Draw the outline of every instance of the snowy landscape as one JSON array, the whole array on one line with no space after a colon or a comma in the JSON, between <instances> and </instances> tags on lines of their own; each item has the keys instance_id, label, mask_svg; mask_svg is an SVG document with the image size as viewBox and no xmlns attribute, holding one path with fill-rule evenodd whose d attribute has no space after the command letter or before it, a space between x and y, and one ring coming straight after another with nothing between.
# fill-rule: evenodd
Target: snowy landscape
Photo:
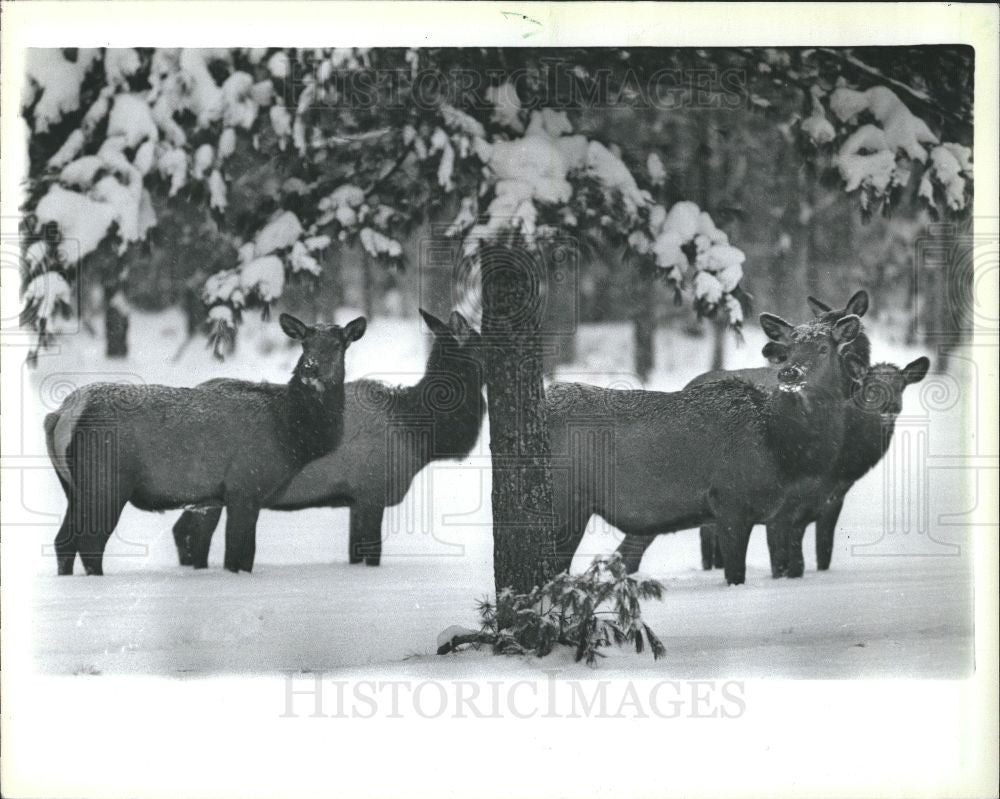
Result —
<instances>
[{"instance_id":1,"label":"snowy landscape","mask_svg":"<svg viewBox=\"0 0 1000 799\"><path fill-rule=\"evenodd\" d=\"M65 4L4 4L3 133L2 630L0 793L6 796L668 796L996 796L996 360L996 8L897 4L849 16L815 3L784 16L763 5L659 4L461 4L312 4L181 4ZM697 524L715 527L719 549L713 560Z\"/></svg>"},{"instance_id":2,"label":"snowy landscape","mask_svg":"<svg viewBox=\"0 0 1000 799\"><path fill-rule=\"evenodd\" d=\"M217 535L207 572L178 566L171 528L179 512L147 513L128 507L108 546L105 577L56 577L51 544L66 503L51 468L27 469L13 479L34 524L5 538L6 556L30 575L31 602L13 610L30 614L34 667L52 674L142 674L180 677L232 673L320 672L358 676L379 673L448 676L517 675L556 665L568 674L592 675L592 669L558 653L543 660L468 652L435 656L438 634L453 623L476 627L475 601L491 594L493 581L488 424L476 448L465 461L432 463L417 479L404 503L386 515L382 566L347 565L347 509L262 513L254 573L235 575L221 570L223 536ZM922 430L931 465L962 450L963 400L943 404L937 391L954 392L968 379L958 358L951 373L930 378L938 388L910 388L893 445L884 461L851 490L841 517L830 572L816 573L811 528L805 540L805 578L772 580L762 526L751 537L746 585L727 587L720 571L701 571L697 530L661 536L645 555L641 572L665 583L665 598L643 603L643 615L668 650L661 660L613 649L597 666L600 675L692 677L960 677L972 673L972 528L950 522L973 506L973 492L962 470L929 469L926 487L885 472L903 463ZM219 375L284 382L297 356L273 323L248 322L234 355L221 365L197 342L172 361L184 330L180 313L133 314L134 353L125 361L104 359L100 337L67 335L39 359L37 371L24 373L24 452L44 454L41 418L73 386L104 379L184 385ZM422 372L427 333L419 319L373 319L367 336L347 355L347 380L368 376L396 383L416 382ZM640 383L621 368L631 348L628 325L596 325L580 329L578 363L560 368L557 378L621 387ZM650 389L675 390L706 368L709 340L663 330ZM621 535L595 518L573 564L576 570L618 546ZM759 365L762 336L754 327L742 347L728 342L727 366ZM874 359L902 364L922 353L872 332ZM357 314L346 307L336 315L343 322Z\"/></svg>"}]
</instances>

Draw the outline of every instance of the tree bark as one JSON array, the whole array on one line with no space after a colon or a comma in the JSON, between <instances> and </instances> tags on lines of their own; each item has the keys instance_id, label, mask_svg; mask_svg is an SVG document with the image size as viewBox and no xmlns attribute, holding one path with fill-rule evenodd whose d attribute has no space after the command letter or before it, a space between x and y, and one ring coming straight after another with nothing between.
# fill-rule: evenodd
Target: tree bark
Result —
<instances>
[{"instance_id":1,"label":"tree bark","mask_svg":"<svg viewBox=\"0 0 1000 799\"><path fill-rule=\"evenodd\" d=\"M713 342L711 370L716 371L721 370L725 368L725 346L726 324L722 319L715 319L712 324L713 332Z\"/></svg>"},{"instance_id":2,"label":"tree bark","mask_svg":"<svg viewBox=\"0 0 1000 799\"><path fill-rule=\"evenodd\" d=\"M656 328L656 286L651 277L640 273L634 269L633 281L633 300L632 305L634 352L634 370L643 382L647 382L654 366L654 340Z\"/></svg>"},{"instance_id":3,"label":"tree bark","mask_svg":"<svg viewBox=\"0 0 1000 799\"><path fill-rule=\"evenodd\" d=\"M482 331L486 350L486 376L492 459L492 500L494 535L494 570L496 591L508 588L525 593L554 575L556 549L552 513L553 503L550 446L543 379L542 342L540 331L541 288L544 265L539 257L523 248L494 246L482 249L483 319Z\"/></svg>"},{"instance_id":4,"label":"tree bark","mask_svg":"<svg viewBox=\"0 0 1000 799\"><path fill-rule=\"evenodd\" d=\"M376 289L375 284L375 277L372 258L366 251L362 251L361 256L362 286L363 308L364 315L370 319L374 316L375 293Z\"/></svg>"},{"instance_id":5,"label":"tree bark","mask_svg":"<svg viewBox=\"0 0 1000 799\"><path fill-rule=\"evenodd\" d=\"M805 294L814 296L823 296L817 257L815 218L817 202L817 187L818 177L815 164L812 159L806 158L802 173L802 183L800 189L800 205L799 222L801 229L800 269L804 280Z\"/></svg>"},{"instance_id":6,"label":"tree bark","mask_svg":"<svg viewBox=\"0 0 1000 799\"><path fill-rule=\"evenodd\" d=\"M545 313L542 322L542 329L545 346L544 364L546 377L555 377L556 367L574 363L577 355L576 338L576 329L579 317L579 262L568 258L559 261L548 253L544 260L547 268L547 288L544 298Z\"/></svg>"},{"instance_id":7,"label":"tree bark","mask_svg":"<svg viewBox=\"0 0 1000 799\"><path fill-rule=\"evenodd\" d=\"M128 356L128 342L127 338L129 319L125 304L124 295L120 287L116 284L104 287L105 338L106 344L106 356L110 358L123 358Z\"/></svg>"}]
</instances>

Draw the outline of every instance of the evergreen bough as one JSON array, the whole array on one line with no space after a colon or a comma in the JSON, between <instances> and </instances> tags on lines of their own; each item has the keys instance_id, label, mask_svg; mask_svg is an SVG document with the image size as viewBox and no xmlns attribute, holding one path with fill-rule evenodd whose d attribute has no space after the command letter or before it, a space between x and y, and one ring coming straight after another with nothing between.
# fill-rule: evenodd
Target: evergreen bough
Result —
<instances>
[{"instance_id":1,"label":"evergreen bough","mask_svg":"<svg viewBox=\"0 0 1000 799\"><path fill-rule=\"evenodd\" d=\"M664 645L641 616L640 599L662 599L664 586L656 580L637 578L628 574L620 556L616 553L607 558L597 557L582 574L573 575L563 572L544 584L527 593L517 593L507 588L500 592L495 603L485 598L477 606L481 621L481 630L454 635L438 647L438 654L445 654L467 645L477 647L488 643L495 654L533 654L542 658L559 645L573 647L576 662L583 660L593 666L598 658L606 656L601 650L612 645L623 646L630 643L640 655L648 647L655 660L665 654Z\"/></svg>"}]
</instances>

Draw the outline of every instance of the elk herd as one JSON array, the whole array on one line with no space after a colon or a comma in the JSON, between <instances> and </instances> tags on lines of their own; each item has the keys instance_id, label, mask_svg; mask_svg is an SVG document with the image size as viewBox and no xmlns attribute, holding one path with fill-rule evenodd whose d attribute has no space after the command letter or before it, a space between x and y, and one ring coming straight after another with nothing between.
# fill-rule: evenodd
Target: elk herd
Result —
<instances>
[{"instance_id":1,"label":"elk herd","mask_svg":"<svg viewBox=\"0 0 1000 799\"><path fill-rule=\"evenodd\" d=\"M384 510L401 502L418 472L436 459L464 459L476 445L484 415L483 340L458 311L446 322L420 310L434 338L422 378L413 386L397 387L370 379L345 383L345 354L367 329L364 317L345 325L307 325L287 313L280 316L281 329L303 349L286 385L217 378L190 388L96 383L77 389L44 421L48 452L69 504L55 541L58 575L72 574L77 554L87 574L102 575L104 550L127 502L142 510L185 509L173 528L180 564L206 568L213 531L226 510L224 567L233 572L252 571L259 511L328 507L350 508L349 562L380 564ZM766 312L760 316L767 368L705 373L677 392L608 389L577 383L554 383L545 390L551 440L555 527L560 568L568 568L591 517L597 515L625 534L618 551L632 572L656 536L701 526L703 568L723 567L728 584L744 583L748 540L754 524L765 524L773 577L804 575L803 534L810 522L816 524L816 563L820 571L829 567L837 522L848 490L886 453L906 387L925 378L930 362L922 356L903 368L871 361L871 346L861 323L869 296L861 290L839 311L809 297L813 320L795 326Z\"/></svg>"}]
</instances>

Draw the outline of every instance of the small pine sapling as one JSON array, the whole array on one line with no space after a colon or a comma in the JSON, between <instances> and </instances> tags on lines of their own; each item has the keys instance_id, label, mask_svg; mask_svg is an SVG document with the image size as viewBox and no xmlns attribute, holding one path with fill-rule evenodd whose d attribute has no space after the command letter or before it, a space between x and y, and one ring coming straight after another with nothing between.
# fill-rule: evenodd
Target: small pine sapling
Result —
<instances>
[{"instance_id":1,"label":"small pine sapling","mask_svg":"<svg viewBox=\"0 0 1000 799\"><path fill-rule=\"evenodd\" d=\"M562 572L544 585L522 595L505 588L494 603L485 598L477 604L482 626L479 631L452 627L439 637L438 654L446 654L464 646L490 644L495 654L533 654L542 658L559 645L573 647L576 661L586 660L588 665L594 665L598 657L604 657L603 648L631 644L640 655L648 646L656 660L666 652L663 644L650 627L642 620L640 599L662 599L664 586L656 580L639 579L629 574L620 556L616 553L607 558L596 558L582 575L572 575Z\"/></svg>"}]
</instances>

